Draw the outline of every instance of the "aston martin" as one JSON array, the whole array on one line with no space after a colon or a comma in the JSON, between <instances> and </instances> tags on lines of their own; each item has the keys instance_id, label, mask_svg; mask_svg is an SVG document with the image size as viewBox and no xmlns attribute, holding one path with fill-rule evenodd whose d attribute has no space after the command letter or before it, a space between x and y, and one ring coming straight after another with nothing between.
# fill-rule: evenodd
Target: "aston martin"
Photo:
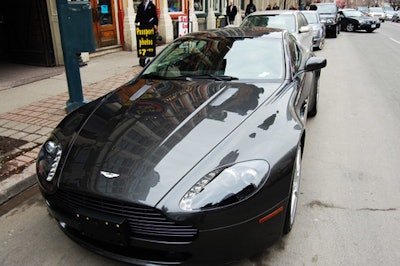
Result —
<instances>
[{"instance_id":1,"label":"aston martin","mask_svg":"<svg viewBox=\"0 0 400 266\"><path fill-rule=\"evenodd\" d=\"M307 117L317 115L319 80L322 68L326 66L326 59L318 57L303 48L292 34L285 30L249 27L245 28L229 28L191 33L176 39L146 65L141 73L119 88L71 112L53 131L39 153L36 166L38 182L49 211L65 234L86 248L105 256L137 265L219 264L239 260L259 252L291 230L294 223L300 182L302 154L305 147Z\"/></svg>"}]
</instances>

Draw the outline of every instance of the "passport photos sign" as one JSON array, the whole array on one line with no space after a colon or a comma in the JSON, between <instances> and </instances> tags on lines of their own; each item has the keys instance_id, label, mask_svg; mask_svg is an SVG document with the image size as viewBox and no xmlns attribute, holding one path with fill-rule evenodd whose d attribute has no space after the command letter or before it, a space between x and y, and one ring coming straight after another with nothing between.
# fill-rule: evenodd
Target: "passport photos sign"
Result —
<instances>
[{"instance_id":1,"label":"passport photos sign","mask_svg":"<svg viewBox=\"0 0 400 266\"><path fill-rule=\"evenodd\" d=\"M156 33L155 28L151 25L145 25L137 27L136 28L137 50L138 57L154 57L156 54Z\"/></svg>"}]
</instances>

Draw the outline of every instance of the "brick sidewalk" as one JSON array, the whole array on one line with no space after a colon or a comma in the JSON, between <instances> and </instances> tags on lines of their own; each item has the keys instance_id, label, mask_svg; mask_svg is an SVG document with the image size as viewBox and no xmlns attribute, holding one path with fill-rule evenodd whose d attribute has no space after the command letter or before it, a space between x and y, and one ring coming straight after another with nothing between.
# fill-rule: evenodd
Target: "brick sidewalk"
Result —
<instances>
[{"instance_id":1,"label":"brick sidewalk","mask_svg":"<svg viewBox=\"0 0 400 266\"><path fill-rule=\"evenodd\" d=\"M41 146L51 132L65 116L66 101L69 99L68 92L61 94L36 102L10 112L0 114L0 136L9 138L26 143L4 154L0 154L0 181L4 180L15 174L19 173L29 166L35 161ZM130 70L122 74L85 86L83 89L84 98L88 100L93 100L122 85L137 75L143 68L136 66Z\"/></svg>"}]
</instances>

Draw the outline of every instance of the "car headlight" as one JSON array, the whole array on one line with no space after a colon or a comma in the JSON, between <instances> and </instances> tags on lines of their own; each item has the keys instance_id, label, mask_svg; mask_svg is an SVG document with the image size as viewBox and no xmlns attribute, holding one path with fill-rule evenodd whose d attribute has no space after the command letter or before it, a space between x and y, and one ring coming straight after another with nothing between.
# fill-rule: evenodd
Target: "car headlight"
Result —
<instances>
[{"instance_id":1,"label":"car headlight","mask_svg":"<svg viewBox=\"0 0 400 266\"><path fill-rule=\"evenodd\" d=\"M214 170L203 177L182 197L179 204L181 209L186 211L215 208L235 203L243 200L254 194L267 178L269 170L269 164L263 160L256 160L238 163L227 167Z\"/></svg>"},{"instance_id":2,"label":"car headlight","mask_svg":"<svg viewBox=\"0 0 400 266\"><path fill-rule=\"evenodd\" d=\"M330 24L334 24L335 22L335 20L331 18L328 18L326 21L326 23Z\"/></svg>"},{"instance_id":3,"label":"car headlight","mask_svg":"<svg viewBox=\"0 0 400 266\"><path fill-rule=\"evenodd\" d=\"M62 148L60 143L54 138L46 141L43 146L39 153L38 159L36 165L38 177L42 184L48 182L52 182L54 178L57 168L61 158L62 152Z\"/></svg>"}]
</instances>

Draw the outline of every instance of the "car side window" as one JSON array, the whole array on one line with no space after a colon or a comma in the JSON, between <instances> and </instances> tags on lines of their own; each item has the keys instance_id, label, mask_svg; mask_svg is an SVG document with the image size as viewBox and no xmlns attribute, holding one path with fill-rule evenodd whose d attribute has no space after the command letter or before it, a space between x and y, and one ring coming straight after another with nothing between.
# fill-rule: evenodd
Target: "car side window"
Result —
<instances>
[{"instance_id":1,"label":"car side window","mask_svg":"<svg viewBox=\"0 0 400 266\"><path fill-rule=\"evenodd\" d=\"M299 28L303 26L307 26L308 24L307 20L303 14L299 13L298 18L298 22Z\"/></svg>"},{"instance_id":2,"label":"car side window","mask_svg":"<svg viewBox=\"0 0 400 266\"><path fill-rule=\"evenodd\" d=\"M301 64L301 53L300 49L297 44L295 37L291 35L289 35L288 40L290 56L291 66L295 69L291 69L296 72L299 68Z\"/></svg>"}]
</instances>

